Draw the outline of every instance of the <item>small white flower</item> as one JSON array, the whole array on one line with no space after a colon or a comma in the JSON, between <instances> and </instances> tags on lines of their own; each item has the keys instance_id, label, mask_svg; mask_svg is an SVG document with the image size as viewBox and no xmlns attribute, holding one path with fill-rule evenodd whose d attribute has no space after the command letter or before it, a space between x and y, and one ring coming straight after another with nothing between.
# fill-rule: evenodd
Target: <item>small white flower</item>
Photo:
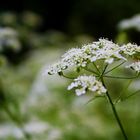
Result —
<instances>
[{"instance_id":1,"label":"small white flower","mask_svg":"<svg viewBox=\"0 0 140 140\"><path fill-rule=\"evenodd\" d=\"M70 90L74 88L76 88L75 92L77 93L75 94L79 96L86 93L87 91L87 90L95 92L99 93L97 94L105 93L106 91L105 87L103 86L101 82L97 81L95 77L93 76L88 76L84 75L82 76L77 77L79 78L74 79L74 82L73 82L68 86L68 90Z\"/></svg>"},{"instance_id":2,"label":"small white flower","mask_svg":"<svg viewBox=\"0 0 140 140\"><path fill-rule=\"evenodd\" d=\"M136 71L136 72L140 72L140 61L136 62L135 62L127 66L126 67L126 68L130 68Z\"/></svg>"}]
</instances>

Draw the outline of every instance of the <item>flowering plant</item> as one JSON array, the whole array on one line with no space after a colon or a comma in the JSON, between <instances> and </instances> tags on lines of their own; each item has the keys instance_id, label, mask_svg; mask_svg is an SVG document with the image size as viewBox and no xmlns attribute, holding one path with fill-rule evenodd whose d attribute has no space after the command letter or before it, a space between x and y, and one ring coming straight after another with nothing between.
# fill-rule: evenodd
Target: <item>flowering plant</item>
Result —
<instances>
[{"instance_id":1,"label":"flowering plant","mask_svg":"<svg viewBox=\"0 0 140 140\"><path fill-rule=\"evenodd\" d=\"M120 119L116 110L115 105L113 102L107 87L105 83L105 78L110 78L129 79L138 78L140 70L140 62L138 59L137 61L137 56L140 52L140 46L139 46L135 44L127 43L129 44L120 45L113 43L113 42L106 39L98 39L100 40L87 45L83 45L81 48L73 48L66 52L61 58L61 60L53 65L49 66L49 67L46 71L49 75L58 74L61 76L75 80L68 86L68 90L75 89L75 93L79 96L85 94L89 91L94 93L94 95L102 96L106 96L112 108L115 117L118 124L123 135L125 140L128 140L127 136ZM135 76L131 77L117 77L109 75L108 74L122 65L124 65L124 63L130 63L125 66L125 68L129 68L135 71L136 72ZM70 77L64 74L64 70L65 71L70 68L75 68L78 72L81 70L85 70L91 73L90 75L81 75L76 78ZM119 61L120 63L112 68L108 68L111 64L117 62L115 61ZM98 63L101 62L103 63Z\"/></svg>"}]
</instances>

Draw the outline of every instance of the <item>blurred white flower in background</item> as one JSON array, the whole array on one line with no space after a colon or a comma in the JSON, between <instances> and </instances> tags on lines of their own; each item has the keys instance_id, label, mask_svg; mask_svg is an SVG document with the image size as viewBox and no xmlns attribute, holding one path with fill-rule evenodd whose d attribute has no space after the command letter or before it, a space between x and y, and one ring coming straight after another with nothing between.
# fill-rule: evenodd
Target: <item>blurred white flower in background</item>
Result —
<instances>
[{"instance_id":1,"label":"blurred white flower in background","mask_svg":"<svg viewBox=\"0 0 140 140\"><path fill-rule=\"evenodd\" d=\"M118 25L118 28L122 30L130 29L133 28L137 30L138 31L140 31L140 14L138 14L136 15L131 18L122 20Z\"/></svg>"},{"instance_id":2,"label":"blurred white flower in background","mask_svg":"<svg viewBox=\"0 0 140 140\"><path fill-rule=\"evenodd\" d=\"M61 133L60 129L55 129L57 128L54 129L48 133L48 140L57 140L62 139L62 135L61 137L62 131Z\"/></svg>"},{"instance_id":3,"label":"blurred white flower in background","mask_svg":"<svg viewBox=\"0 0 140 140\"><path fill-rule=\"evenodd\" d=\"M24 128L26 132L28 132L30 134L37 134L42 133L49 129L50 126L45 122L31 121L30 122L26 124Z\"/></svg>"},{"instance_id":4,"label":"blurred white flower in background","mask_svg":"<svg viewBox=\"0 0 140 140\"><path fill-rule=\"evenodd\" d=\"M46 122L38 121L31 121L25 124L24 125L22 129L27 133L32 136L33 134L33 136L36 135L40 135L44 133L47 133L45 132L52 130L49 128L51 128ZM3 139L9 136L11 136L17 139L21 139L24 138L24 135L22 130L13 124L7 123L3 123L5 124L1 124L0 127L0 139Z\"/></svg>"},{"instance_id":5,"label":"blurred white flower in background","mask_svg":"<svg viewBox=\"0 0 140 140\"><path fill-rule=\"evenodd\" d=\"M13 125L8 123L4 123L6 124L1 124L0 127L0 139L3 139L9 136L13 136L17 138L22 138L23 136L23 135L20 129Z\"/></svg>"},{"instance_id":6,"label":"blurred white flower in background","mask_svg":"<svg viewBox=\"0 0 140 140\"><path fill-rule=\"evenodd\" d=\"M5 50L6 49L11 49L15 51L19 51L21 47L21 45L18 38L18 33L16 32L17 31L9 27L4 27L6 28L0 28L0 52Z\"/></svg>"}]
</instances>

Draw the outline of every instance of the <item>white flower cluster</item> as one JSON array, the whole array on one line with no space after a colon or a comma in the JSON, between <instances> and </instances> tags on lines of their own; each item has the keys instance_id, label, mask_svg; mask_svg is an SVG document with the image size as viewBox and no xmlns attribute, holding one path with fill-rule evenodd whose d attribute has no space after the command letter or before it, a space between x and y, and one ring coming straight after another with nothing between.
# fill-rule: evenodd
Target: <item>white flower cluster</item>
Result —
<instances>
[{"instance_id":1,"label":"white flower cluster","mask_svg":"<svg viewBox=\"0 0 140 140\"><path fill-rule=\"evenodd\" d=\"M67 66L74 66L75 65L85 67L87 63L88 57L89 56L85 53L84 53L82 49L78 48L73 48L71 49L62 56L62 62L67 64Z\"/></svg>"},{"instance_id":2,"label":"white flower cluster","mask_svg":"<svg viewBox=\"0 0 140 140\"><path fill-rule=\"evenodd\" d=\"M53 65L49 66L49 67L46 72L51 75L56 74L61 72L67 68L67 65L64 63L58 62Z\"/></svg>"},{"instance_id":3,"label":"white flower cluster","mask_svg":"<svg viewBox=\"0 0 140 140\"><path fill-rule=\"evenodd\" d=\"M138 52L140 52L140 46L138 46L134 44L129 43L125 45L120 46L117 44L113 43L113 42L106 39L99 39L99 41L86 45L82 46L82 48L73 48L66 52L62 57L60 62L49 67L48 71L47 69L48 74L54 74L59 73L68 68L72 66L81 67L86 67L88 63L97 61L98 60L104 60L104 62L110 64L114 62L116 60L121 60L121 59L126 61L128 56L131 56Z\"/></svg>"},{"instance_id":4,"label":"white flower cluster","mask_svg":"<svg viewBox=\"0 0 140 140\"><path fill-rule=\"evenodd\" d=\"M90 50L90 58L89 58L91 62L93 62L100 59L104 59L106 63L111 64L114 60L115 59L121 59L126 60L126 58L125 58L121 55L121 51L120 46L116 44L111 41L104 39L98 39L100 40L96 42L92 42L94 43L83 47L86 51L90 47L91 52Z\"/></svg>"},{"instance_id":5,"label":"white flower cluster","mask_svg":"<svg viewBox=\"0 0 140 140\"><path fill-rule=\"evenodd\" d=\"M135 53L139 53L140 51L140 46L138 46L135 44L128 43L128 44L122 46L121 48L123 53L130 56L134 55Z\"/></svg>"},{"instance_id":6,"label":"white flower cluster","mask_svg":"<svg viewBox=\"0 0 140 140\"><path fill-rule=\"evenodd\" d=\"M85 75L81 76L77 77L79 78L74 79L74 83L73 81L68 87L68 90L70 90L74 88L78 88L76 90L75 89L76 95L80 96L80 95L84 94L88 91L98 92L96 93L98 94L105 93L106 91L105 87L103 86L101 82L97 81L95 77L93 76L88 76Z\"/></svg>"},{"instance_id":7,"label":"white flower cluster","mask_svg":"<svg viewBox=\"0 0 140 140\"><path fill-rule=\"evenodd\" d=\"M127 66L126 67L126 68L130 68L136 71L136 72L140 72L140 61L136 62L135 62Z\"/></svg>"}]
</instances>

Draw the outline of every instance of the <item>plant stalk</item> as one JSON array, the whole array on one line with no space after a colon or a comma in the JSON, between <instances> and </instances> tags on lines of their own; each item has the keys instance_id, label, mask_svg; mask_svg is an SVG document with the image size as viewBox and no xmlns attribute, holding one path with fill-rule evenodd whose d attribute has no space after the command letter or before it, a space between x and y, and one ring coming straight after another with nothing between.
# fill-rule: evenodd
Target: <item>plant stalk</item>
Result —
<instances>
[{"instance_id":1,"label":"plant stalk","mask_svg":"<svg viewBox=\"0 0 140 140\"><path fill-rule=\"evenodd\" d=\"M7 106L8 105L4 106L4 109L7 114L14 123L19 127L23 134L26 139L26 140L30 140L30 136L24 129L22 125L22 124L21 120L17 120L16 118L11 112Z\"/></svg>"},{"instance_id":2,"label":"plant stalk","mask_svg":"<svg viewBox=\"0 0 140 140\"><path fill-rule=\"evenodd\" d=\"M112 109L114 115L117 122L119 126L121 131L124 138L124 140L128 140L128 138L126 134L120 119L118 115L117 111L114 104L113 103L113 102L110 96L108 91L107 90L106 95L107 97ZM102 76L101 80L104 87L106 88L103 78Z\"/></svg>"}]
</instances>

